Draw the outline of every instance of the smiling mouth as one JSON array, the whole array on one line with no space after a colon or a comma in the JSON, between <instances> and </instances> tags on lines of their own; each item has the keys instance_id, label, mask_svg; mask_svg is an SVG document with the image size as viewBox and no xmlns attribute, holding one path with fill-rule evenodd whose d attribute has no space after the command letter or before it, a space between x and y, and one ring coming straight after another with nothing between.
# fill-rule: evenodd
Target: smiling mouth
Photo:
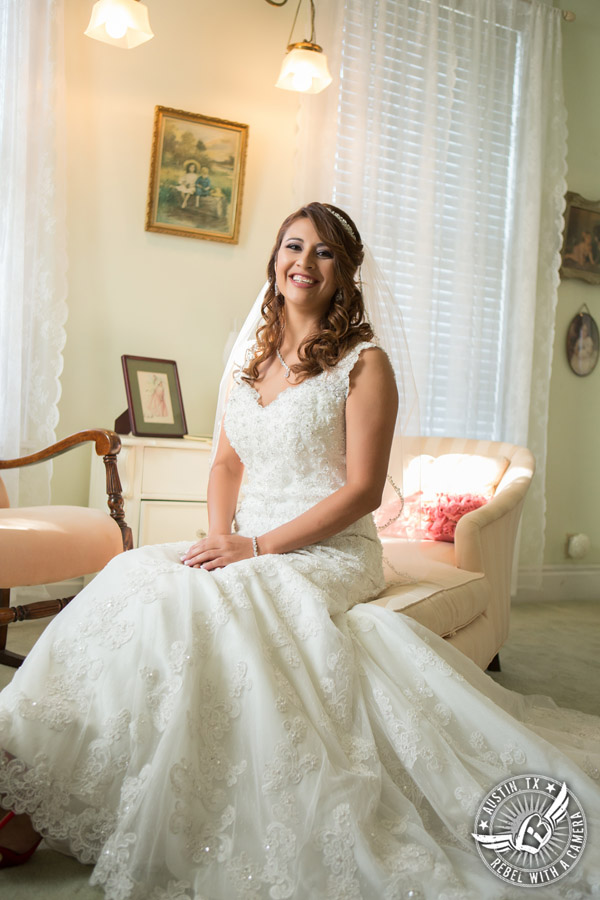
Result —
<instances>
[{"instance_id":1,"label":"smiling mouth","mask_svg":"<svg viewBox=\"0 0 600 900\"><path fill-rule=\"evenodd\" d=\"M292 275L291 278L292 281L299 284L303 284L312 285L317 284L317 281L313 279L300 275Z\"/></svg>"}]
</instances>

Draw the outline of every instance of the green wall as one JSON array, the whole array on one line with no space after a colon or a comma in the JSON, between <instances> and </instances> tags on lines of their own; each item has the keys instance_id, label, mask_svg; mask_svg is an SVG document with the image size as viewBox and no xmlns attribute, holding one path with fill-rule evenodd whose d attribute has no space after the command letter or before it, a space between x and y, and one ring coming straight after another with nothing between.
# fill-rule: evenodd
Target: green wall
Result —
<instances>
[{"instance_id":1,"label":"green wall","mask_svg":"<svg viewBox=\"0 0 600 900\"><path fill-rule=\"evenodd\" d=\"M291 211L298 94L275 88L294 12L291 4L280 10L260 0L180 0L147 4L155 39L126 52L83 36L92 4L83 0L65 0L67 156L68 310L58 438L89 427L110 427L127 406L120 357L125 354L177 360L189 433L211 434L224 346L236 319L239 327L263 283L267 260L280 222ZM239 241L237 245L145 232L144 226L155 105L173 108L250 125ZM54 503L87 504L90 454L89 445L56 461L52 489Z\"/></svg>"},{"instance_id":2,"label":"green wall","mask_svg":"<svg viewBox=\"0 0 600 900\"><path fill-rule=\"evenodd\" d=\"M600 446L600 365L588 376L582 378L575 375L568 366L565 350L566 333L571 319L585 302L600 327L600 287L575 279L565 279L559 289L550 397L546 494L547 512L545 563L553 565L567 564L565 552L566 534L584 532L590 537L592 547L588 556L578 564L600 564L600 479L597 470ZM576 22L563 25L563 56L565 97L568 116L568 188L592 200L600 200L600 6L595 0L565 0L562 6L576 13Z\"/></svg>"}]
</instances>

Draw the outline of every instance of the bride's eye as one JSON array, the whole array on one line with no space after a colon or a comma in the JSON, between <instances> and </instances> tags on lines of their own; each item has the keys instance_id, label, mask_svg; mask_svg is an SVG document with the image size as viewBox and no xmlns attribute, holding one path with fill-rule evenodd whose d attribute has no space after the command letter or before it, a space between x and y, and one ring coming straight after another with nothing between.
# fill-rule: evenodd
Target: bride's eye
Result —
<instances>
[{"instance_id":1,"label":"bride's eye","mask_svg":"<svg viewBox=\"0 0 600 900\"><path fill-rule=\"evenodd\" d=\"M302 245L301 245L296 242L291 242L287 244L286 245L286 249L301 251L302 249Z\"/></svg>"},{"instance_id":2,"label":"bride's eye","mask_svg":"<svg viewBox=\"0 0 600 900\"><path fill-rule=\"evenodd\" d=\"M332 259L333 257L333 253L327 248L321 248L323 249L319 250L318 254L321 258Z\"/></svg>"}]
</instances>

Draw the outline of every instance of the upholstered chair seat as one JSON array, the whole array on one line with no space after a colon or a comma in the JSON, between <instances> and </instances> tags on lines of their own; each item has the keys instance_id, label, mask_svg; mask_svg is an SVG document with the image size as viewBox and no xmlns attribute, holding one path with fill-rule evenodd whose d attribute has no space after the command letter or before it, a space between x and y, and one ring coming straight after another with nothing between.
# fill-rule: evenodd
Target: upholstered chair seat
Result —
<instances>
[{"instance_id":1,"label":"upholstered chair seat","mask_svg":"<svg viewBox=\"0 0 600 900\"><path fill-rule=\"evenodd\" d=\"M18 468L43 462L68 452L78 445L93 441L97 455L102 456L106 470L107 512L87 507L53 505L11 508L5 485L0 477L0 664L18 667L24 658L6 648L8 627L15 622L46 617L59 612L74 596L11 605L10 589L61 583L97 573L116 555L133 547L131 531L124 519L122 494L116 459L121 447L117 433L103 429L95 429L77 433L35 454L13 460L0 460L0 470Z\"/></svg>"},{"instance_id":2,"label":"upholstered chair seat","mask_svg":"<svg viewBox=\"0 0 600 900\"><path fill-rule=\"evenodd\" d=\"M101 510L70 506L42 506L38 507L0 509L0 585L5 588L52 583L99 571L112 557L123 551L122 533L115 520Z\"/></svg>"}]
</instances>

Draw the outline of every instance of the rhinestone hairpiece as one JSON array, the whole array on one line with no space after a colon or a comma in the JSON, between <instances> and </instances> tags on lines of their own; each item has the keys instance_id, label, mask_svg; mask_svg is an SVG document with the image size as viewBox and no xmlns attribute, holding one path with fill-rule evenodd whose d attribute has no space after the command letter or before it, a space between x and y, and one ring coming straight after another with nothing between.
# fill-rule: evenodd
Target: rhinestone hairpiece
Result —
<instances>
[{"instance_id":1,"label":"rhinestone hairpiece","mask_svg":"<svg viewBox=\"0 0 600 900\"><path fill-rule=\"evenodd\" d=\"M340 214L336 211L331 208L332 207L326 206L327 210L339 221L347 232L351 235L354 240L357 240L357 237L354 232L352 228L346 219Z\"/></svg>"}]
</instances>

